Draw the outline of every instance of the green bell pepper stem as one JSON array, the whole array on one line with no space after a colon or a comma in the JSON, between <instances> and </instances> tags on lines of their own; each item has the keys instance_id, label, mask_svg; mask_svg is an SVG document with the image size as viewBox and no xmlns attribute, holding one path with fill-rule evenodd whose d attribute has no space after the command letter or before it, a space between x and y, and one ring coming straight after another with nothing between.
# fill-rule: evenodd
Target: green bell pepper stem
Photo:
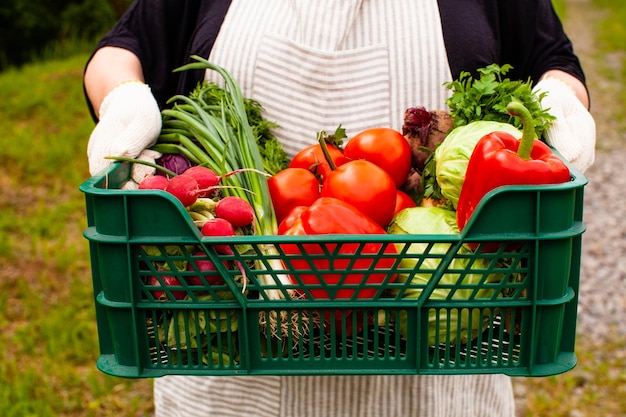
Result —
<instances>
[{"instance_id":1,"label":"green bell pepper stem","mask_svg":"<svg viewBox=\"0 0 626 417\"><path fill-rule=\"evenodd\" d=\"M534 124L532 116L529 110L521 102L514 100L507 105L506 110L509 115L520 118L523 126L522 136L517 153L520 158L524 160L531 160L531 154L536 136Z\"/></svg>"}]
</instances>

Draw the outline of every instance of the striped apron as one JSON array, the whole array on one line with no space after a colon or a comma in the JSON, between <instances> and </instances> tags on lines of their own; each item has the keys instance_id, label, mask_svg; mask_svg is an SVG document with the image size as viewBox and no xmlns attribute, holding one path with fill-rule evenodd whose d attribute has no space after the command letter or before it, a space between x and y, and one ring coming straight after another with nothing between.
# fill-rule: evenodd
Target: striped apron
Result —
<instances>
[{"instance_id":1,"label":"striped apron","mask_svg":"<svg viewBox=\"0 0 626 417\"><path fill-rule=\"evenodd\" d=\"M258 100L266 110L265 117L281 125L274 132L290 156L316 140L316 131L333 131L341 124L349 137L367 128L383 126L401 129L404 109L420 104L429 109L444 109L448 92L442 84L451 78L444 45L437 2L431 0L233 0L210 56L210 61L227 69L241 86L244 95ZM514 402L510 378L502 375L466 376L324 376L204 377L170 376L154 380L156 417L236 416L267 417L447 417L514 417ZM220 83L219 75L208 71L206 79Z\"/></svg>"}]
</instances>

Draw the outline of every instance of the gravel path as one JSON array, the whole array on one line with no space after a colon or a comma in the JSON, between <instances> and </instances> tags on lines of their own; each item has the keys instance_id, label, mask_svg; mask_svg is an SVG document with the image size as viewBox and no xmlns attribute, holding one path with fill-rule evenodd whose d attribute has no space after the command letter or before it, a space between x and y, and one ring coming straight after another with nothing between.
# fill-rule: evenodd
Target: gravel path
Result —
<instances>
[{"instance_id":1,"label":"gravel path","mask_svg":"<svg viewBox=\"0 0 626 417\"><path fill-rule=\"evenodd\" d=\"M585 189L585 201L583 218L586 228L583 238L577 331L578 335L576 349L588 349L590 345L599 346L605 341L614 339L617 332L621 334L621 341L626 333L626 322L623 318L626 312L626 268L626 222L624 218L626 197L623 193L626 192L626 131L621 138L622 148L609 152L600 151L596 155L596 162L586 173L589 182ZM526 402L530 382L524 378L518 378L513 381L516 401L516 416L527 417ZM579 374L580 386L567 389L580 396L594 375ZM621 352L612 352L612 355L621 356L626 355L626 346L622 346ZM588 416L578 410L572 409L570 416ZM591 390L598 388L587 388Z\"/></svg>"},{"instance_id":2,"label":"gravel path","mask_svg":"<svg viewBox=\"0 0 626 417\"><path fill-rule=\"evenodd\" d=\"M626 170L624 165L626 161L626 147L608 153L603 151L597 154L595 164L585 173L590 182L585 188L584 220L587 229L583 236L583 254L581 264L581 282L579 298L579 320L578 329L582 337L601 340L609 336L609 325L616 325L621 334L626 334L626 322L622 319L626 311L626 294L623 290L626 286L626 227L625 214ZM625 135L622 142L626 143Z\"/></svg>"},{"instance_id":3,"label":"gravel path","mask_svg":"<svg viewBox=\"0 0 626 417\"><path fill-rule=\"evenodd\" d=\"M578 330L582 337L600 341L610 336L609 327L614 324L621 333L626 334L626 321L621 319L626 312L626 295L622 289L626 287L626 222L624 218L626 198L626 130L623 116L615 114L621 107L618 95L620 86L602 76L606 68L624 61L607 56L598 57L593 29L603 12L593 9L590 0L568 0L565 27L585 70L591 97L592 109L597 128L597 150L595 163L585 174L589 181L585 189L584 221L587 229L583 236L583 251L581 265L581 282L579 298Z\"/></svg>"}]
</instances>

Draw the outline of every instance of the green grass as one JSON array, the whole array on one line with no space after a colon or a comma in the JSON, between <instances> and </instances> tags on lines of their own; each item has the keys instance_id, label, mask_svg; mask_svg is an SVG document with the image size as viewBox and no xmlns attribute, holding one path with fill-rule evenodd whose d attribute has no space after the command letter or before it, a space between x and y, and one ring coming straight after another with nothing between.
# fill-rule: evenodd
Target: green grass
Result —
<instances>
[{"instance_id":1,"label":"green grass","mask_svg":"<svg viewBox=\"0 0 626 417\"><path fill-rule=\"evenodd\" d=\"M626 341L626 336L616 331L614 339L600 343L582 337L577 346L578 365L570 372L560 375L543 378L516 380L519 384L525 384L527 392L525 416L568 417L572 416L589 417L601 416L606 417L611 416L615 417L622 416L626 413L626 356L623 352Z\"/></svg>"},{"instance_id":2,"label":"green grass","mask_svg":"<svg viewBox=\"0 0 626 417\"><path fill-rule=\"evenodd\" d=\"M22 175L33 183L42 181L53 186L60 182L75 183L86 175L86 162L67 158L84 152L86 137L77 139L77 134L84 134L89 131L93 124L86 114L85 106L80 79L85 56L79 56L75 58L61 61L50 61L4 72L0 81L0 90L3 91L4 103L0 120L5 127L1 141L0 156L5 164L9 163L13 173Z\"/></svg>"},{"instance_id":3,"label":"green grass","mask_svg":"<svg viewBox=\"0 0 626 417\"><path fill-rule=\"evenodd\" d=\"M626 38L626 25L623 23L626 22L626 4L623 2L617 2L613 0L593 0L594 6L606 11L604 19L600 23L599 28L598 45L601 51L608 51L613 52L619 50L623 51L626 50L626 45L624 41Z\"/></svg>"},{"instance_id":4,"label":"green grass","mask_svg":"<svg viewBox=\"0 0 626 417\"><path fill-rule=\"evenodd\" d=\"M77 55L70 59L44 62L0 73L0 89L3 93L4 104L0 110L0 125L4 127L0 140L0 152L4 173L0 178L0 318L0 415L8 417L38 416L147 416L152 410L150 381L134 381L106 376L95 368L98 351L90 276L88 245L82 234L86 221L83 196L77 186L88 177L85 149L93 124L87 112L82 90L81 76L87 55Z\"/></svg>"},{"instance_id":5,"label":"green grass","mask_svg":"<svg viewBox=\"0 0 626 417\"><path fill-rule=\"evenodd\" d=\"M566 17L566 7L565 0L553 0L552 2L555 9L557 13L560 17L561 19L565 19Z\"/></svg>"},{"instance_id":6,"label":"green grass","mask_svg":"<svg viewBox=\"0 0 626 417\"><path fill-rule=\"evenodd\" d=\"M599 61L604 63L603 71L603 75L609 79L615 81L619 86L618 91L612 92L620 98L619 102L621 105L622 109L626 108L626 86L624 82L626 76L626 3L621 1L605 0L592 0L592 4L599 9L603 11L603 17L598 23L596 28L597 34L596 45L597 49L596 53ZM626 129L626 116L623 110L613 112L622 122L622 126Z\"/></svg>"}]
</instances>

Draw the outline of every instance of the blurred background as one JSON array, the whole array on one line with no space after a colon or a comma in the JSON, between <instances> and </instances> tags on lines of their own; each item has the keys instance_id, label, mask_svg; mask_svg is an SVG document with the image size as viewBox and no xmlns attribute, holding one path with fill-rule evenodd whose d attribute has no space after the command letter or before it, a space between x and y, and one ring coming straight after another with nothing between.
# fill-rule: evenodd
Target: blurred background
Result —
<instances>
[{"instance_id":1,"label":"blurred background","mask_svg":"<svg viewBox=\"0 0 626 417\"><path fill-rule=\"evenodd\" d=\"M16 0L3 0L0 9L0 70L14 66L20 66L43 56L51 57L60 53L69 54L80 49L87 50L92 41L105 32L128 8L133 0L32 0L27 2Z\"/></svg>"},{"instance_id":2,"label":"blurred background","mask_svg":"<svg viewBox=\"0 0 626 417\"><path fill-rule=\"evenodd\" d=\"M95 366L98 353L87 241L81 236L86 224L84 199L77 186L88 178L86 144L93 125L86 107L82 87L82 70L95 43L129 7L130 0L1 0L0 19L0 169L0 417L151 416L152 410L151 381L122 379L101 374ZM587 173L585 220L588 228L584 238L577 349L579 365L566 374L545 378L518 378L514 379L519 416L581 417L626 416L626 324L620 319L626 311L626 268L622 265L626 255L626 228L623 221L626 182L623 169L626 153L626 3L609 0L561 0L553 1L587 73L593 112L598 127L598 153L596 163Z\"/></svg>"}]
</instances>

